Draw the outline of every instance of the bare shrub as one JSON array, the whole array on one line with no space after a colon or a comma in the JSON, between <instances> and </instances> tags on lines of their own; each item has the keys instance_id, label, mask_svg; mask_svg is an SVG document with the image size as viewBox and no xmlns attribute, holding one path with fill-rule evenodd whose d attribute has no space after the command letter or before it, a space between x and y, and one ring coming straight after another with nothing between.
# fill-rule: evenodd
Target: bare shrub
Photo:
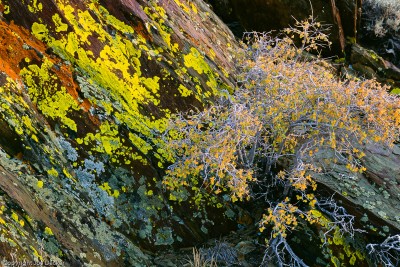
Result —
<instances>
[{"instance_id":1,"label":"bare shrub","mask_svg":"<svg viewBox=\"0 0 400 267\"><path fill-rule=\"evenodd\" d=\"M386 239L380 244L368 244L367 249L369 253L376 263L380 263L387 267L400 266L400 235L394 235L396 236L391 236Z\"/></svg>"},{"instance_id":2,"label":"bare shrub","mask_svg":"<svg viewBox=\"0 0 400 267\"><path fill-rule=\"evenodd\" d=\"M390 147L400 134L400 99L388 94L386 88L372 80L351 79L344 81L338 80L321 60L305 58L304 53L318 48L328 38L321 29L322 25L311 18L286 30L276 39L265 33L248 33L247 38L250 43L240 59L242 73L239 78L239 85L234 94L219 101L202 112L176 115L171 121L163 137L166 152L173 162L168 169L163 182L170 191L170 199L181 201L178 194L182 190L191 190L195 204L208 203L201 200L213 199L217 196L234 201L255 197L250 187L254 183L279 185L272 190L281 190L271 197L267 192L261 192L269 207L259 224L261 231L268 230L270 236L267 240L269 248L265 260L273 260L280 266L305 266L301 259L296 256L286 240L287 235L303 224L316 225L322 230L325 239L332 235L346 235L353 238L355 230L353 226L354 217L348 214L331 199L321 200L317 198L317 185L312 175L328 172L331 164L345 165L350 173L361 173L366 170L359 160L364 157L363 148L366 143L377 143ZM321 151L331 151L333 156L328 162L323 163L315 156ZM301 47L296 47L292 39L297 37L303 40ZM277 166L285 167L274 173Z\"/></svg>"}]
</instances>

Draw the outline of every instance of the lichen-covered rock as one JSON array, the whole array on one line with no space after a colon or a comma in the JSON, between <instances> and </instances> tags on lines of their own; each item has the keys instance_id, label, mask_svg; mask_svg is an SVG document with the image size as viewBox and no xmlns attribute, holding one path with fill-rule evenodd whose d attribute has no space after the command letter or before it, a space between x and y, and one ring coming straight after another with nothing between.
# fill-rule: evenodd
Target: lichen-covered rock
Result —
<instances>
[{"instance_id":1,"label":"lichen-covered rock","mask_svg":"<svg viewBox=\"0 0 400 267\"><path fill-rule=\"evenodd\" d=\"M142 248L153 250L160 246L183 245L202 240L206 237L228 231L235 222L225 214L235 216L230 207L206 207L202 210L193 209L190 203L182 204L172 201L161 185L163 170L170 160L160 148L158 135L162 132L171 113L201 107L210 100L230 91L234 82L230 74L236 71L231 55L238 47L228 28L215 16L203 1L176 0L172 1L101 1L29 0L24 1L0 0L0 7L0 151L0 254L3 260L46 260L61 261L68 266L81 266L85 264L97 264L103 266L135 266L148 265L151 259L141 252Z\"/></svg>"},{"instance_id":2,"label":"lichen-covered rock","mask_svg":"<svg viewBox=\"0 0 400 267\"><path fill-rule=\"evenodd\" d=\"M346 209L355 216L365 229L369 229L369 233L363 235L380 235L385 237L391 234L394 235L400 233L400 157L400 149L398 145L391 147L386 147L375 144L369 144L359 148L366 154L361 160L362 165L366 168L365 172L356 174L352 173L343 165L337 163L327 167L329 171L325 174L315 176L317 180L329 193L336 194L336 198L340 199ZM324 162L328 159L332 158L332 151L324 151L318 153L318 162Z\"/></svg>"}]
</instances>

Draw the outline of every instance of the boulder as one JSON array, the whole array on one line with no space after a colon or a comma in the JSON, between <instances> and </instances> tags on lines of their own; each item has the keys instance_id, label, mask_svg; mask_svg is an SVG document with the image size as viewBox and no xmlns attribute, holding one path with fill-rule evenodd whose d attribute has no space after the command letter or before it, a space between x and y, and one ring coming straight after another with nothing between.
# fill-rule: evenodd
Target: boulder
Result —
<instances>
[{"instance_id":1,"label":"boulder","mask_svg":"<svg viewBox=\"0 0 400 267\"><path fill-rule=\"evenodd\" d=\"M239 48L231 32L202 0L146 1L107 0L93 1L79 0L71 1L55 0L22 1L2 0L0 4L0 206L0 261L16 260L61 262L66 266L145 266L151 264L151 257L142 250L155 251L164 247L189 245L227 232L236 225L234 207L226 206L193 208L193 203L182 204L172 200L162 185L162 177L169 160L160 146L158 137L172 113L194 109L200 109L211 100L230 91L234 83L232 76L236 69L231 54Z\"/></svg>"}]
</instances>

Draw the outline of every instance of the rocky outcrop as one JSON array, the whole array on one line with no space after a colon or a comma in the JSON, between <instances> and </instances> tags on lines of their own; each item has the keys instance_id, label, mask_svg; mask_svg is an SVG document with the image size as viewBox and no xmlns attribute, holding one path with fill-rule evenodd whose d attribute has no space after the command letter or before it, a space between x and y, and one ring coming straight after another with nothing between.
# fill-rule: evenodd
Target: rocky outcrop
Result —
<instances>
[{"instance_id":1,"label":"rocky outcrop","mask_svg":"<svg viewBox=\"0 0 400 267\"><path fill-rule=\"evenodd\" d=\"M150 264L150 258L143 253L142 249L152 250L171 245L181 246L200 241L209 236L226 232L235 224L235 213L230 206L206 207L202 210L193 209L189 204L181 204L170 200L169 193L164 191L161 183L163 171L169 160L160 148L158 134L163 131L169 116L173 113L201 107L212 99L231 90L234 81L230 75L236 71L231 55L238 47L231 33L202 1L177 0L173 1L82 1L47 0L23 1L2 0L0 4L0 148L0 254L3 260L51 260L61 262L66 266L82 266L86 264L97 264L103 266L138 266Z\"/></svg>"}]
</instances>

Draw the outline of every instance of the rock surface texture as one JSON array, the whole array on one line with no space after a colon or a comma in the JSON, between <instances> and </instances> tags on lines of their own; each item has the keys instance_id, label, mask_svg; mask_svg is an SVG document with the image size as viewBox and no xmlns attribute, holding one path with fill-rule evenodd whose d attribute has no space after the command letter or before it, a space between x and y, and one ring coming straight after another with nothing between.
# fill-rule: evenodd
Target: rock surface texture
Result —
<instances>
[{"instance_id":1,"label":"rock surface texture","mask_svg":"<svg viewBox=\"0 0 400 267\"><path fill-rule=\"evenodd\" d=\"M172 205L168 193L162 190L161 178L168 159L158 147L158 138L171 114L191 108L200 108L211 99L232 89L233 79L229 76L235 69L230 53L238 48L233 35L203 1L176 0L172 1L80 0L0 0L0 9L0 243L1 260L49 260L63 262L65 266L82 266L86 264L105 266L142 266L150 264L150 259L141 249L153 250L172 245L180 246L201 241L208 236L227 232L234 223L234 213L229 207L216 209L212 212L191 210L189 206Z\"/></svg>"}]
</instances>

